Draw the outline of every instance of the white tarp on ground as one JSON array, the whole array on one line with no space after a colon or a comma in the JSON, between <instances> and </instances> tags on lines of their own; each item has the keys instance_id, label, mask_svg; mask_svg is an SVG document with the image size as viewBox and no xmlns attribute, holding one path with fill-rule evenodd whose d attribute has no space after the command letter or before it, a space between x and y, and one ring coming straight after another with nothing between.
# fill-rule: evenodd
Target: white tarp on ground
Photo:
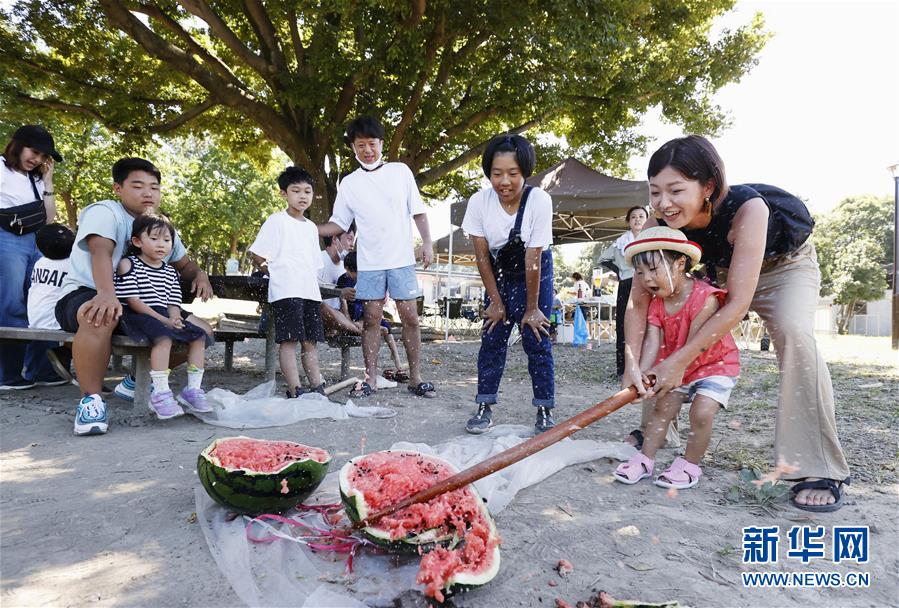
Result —
<instances>
[{"instance_id":1,"label":"white tarp on ground","mask_svg":"<svg viewBox=\"0 0 899 608\"><path fill-rule=\"evenodd\" d=\"M213 558L241 600L249 606L301 606L307 608L390 606L395 598L407 590L418 588L415 581L419 560L417 556L401 556L364 551L354 559L354 574L345 573L345 556L313 551L301 543L282 540L271 543L253 543L247 539L246 527L251 518L240 517L228 522L226 509L213 502L199 485L195 492L197 514ZM494 515L503 510L520 490L543 480L565 467L606 457L627 460L634 452L634 448L622 442L601 442L568 438L474 484ZM533 436L533 428L500 424L488 434L460 436L433 447L424 444L403 442L395 443L390 449L414 450L443 458L462 470L480 462ZM305 504L325 504L339 502L336 471L332 471ZM284 515L320 527L324 525L320 515L292 510ZM292 528L278 526L278 534L291 535Z\"/></svg>"},{"instance_id":2,"label":"white tarp on ground","mask_svg":"<svg viewBox=\"0 0 899 608\"><path fill-rule=\"evenodd\" d=\"M213 411L207 414L193 413L196 417L208 424L235 429L262 428L289 425L303 420L317 418L330 418L334 420L342 420L354 417L365 417L388 418L397 415L394 409L383 407L358 407L349 399L346 404L331 401L317 393L306 394L296 399L288 399L274 395L275 391L275 381L270 381L255 387L243 395L238 395L225 389L215 388L207 392L207 401L213 406Z\"/></svg>"}]
</instances>

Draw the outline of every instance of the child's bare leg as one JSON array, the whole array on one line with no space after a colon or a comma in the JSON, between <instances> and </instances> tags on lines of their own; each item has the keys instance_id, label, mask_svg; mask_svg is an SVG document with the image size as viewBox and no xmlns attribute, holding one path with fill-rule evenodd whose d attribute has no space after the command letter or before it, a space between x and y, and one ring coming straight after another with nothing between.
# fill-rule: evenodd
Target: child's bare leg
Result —
<instances>
[{"instance_id":1,"label":"child's bare leg","mask_svg":"<svg viewBox=\"0 0 899 608\"><path fill-rule=\"evenodd\" d=\"M279 344L279 357L280 367L283 375L291 392L297 387L301 386L297 367L296 352L297 342L283 342Z\"/></svg>"},{"instance_id":2,"label":"child's bare leg","mask_svg":"<svg viewBox=\"0 0 899 608\"><path fill-rule=\"evenodd\" d=\"M301 343L302 351L302 365L308 379L312 388L318 388L322 383L320 372L318 354L315 341L304 341Z\"/></svg>"},{"instance_id":3,"label":"child's bare leg","mask_svg":"<svg viewBox=\"0 0 899 608\"><path fill-rule=\"evenodd\" d=\"M190 358L190 352L189 350L187 354L180 352L172 352L169 357L169 368L174 369L176 368L186 361L193 363ZM213 329L208 323L192 314L185 320L199 327L205 331L207 335L212 336L213 334ZM203 367L203 365L194 363L199 367ZM204 348L205 346L205 342L203 342Z\"/></svg>"},{"instance_id":4,"label":"child's bare leg","mask_svg":"<svg viewBox=\"0 0 899 608\"><path fill-rule=\"evenodd\" d=\"M684 394L675 391L671 391L665 395L656 399L654 411L646 427L642 453L650 459L654 459L657 451L664 441L668 426L677 415L683 402Z\"/></svg>"},{"instance_id":5,"label":"child's bare leg","mask_svg":"<svg viewBox=\"0 0 899 608\"><path fill-rule=\"evenodd\" d=\"M205 338L201 338L190 343L189 346L187 360L189 364L199 368L204 368L205 364Z\"/></svg>"},{"instance_id":6,"label":"child's bare leg","mask_svg":"<svg viewBox=\"0 0 899 608\"><path fill-rule=\"evenodd\" d=\"M169 360L171 351L172 341L170 338L161 338L151 347L150 360L150 368L154 371L169 370Z\"/></svg>"},{"instance_id":7,"label":"child's bare leg","mask_svg":"<svg viewBox=\"0 0 899 608\"><path fill-rule=\"evenodd\" d=\"M401 370L402 368L395 340L387 328L382 328L382 335L386 344L387 344L389 350L396 370Z\"/></svg>"},{"instance_id":8,"label":"child's bare leg","mask_svg":"<svg viewBox=\"0 0 899 608\"><path fill-rule=\"evenodd\" d=\"M710 441L714 417L720 408L720 404L708 396L697 394L694 399L690 411L691 429L685 452L684 458L693 464L699 464L707 449Z\"/></svg>"}]
</instances>

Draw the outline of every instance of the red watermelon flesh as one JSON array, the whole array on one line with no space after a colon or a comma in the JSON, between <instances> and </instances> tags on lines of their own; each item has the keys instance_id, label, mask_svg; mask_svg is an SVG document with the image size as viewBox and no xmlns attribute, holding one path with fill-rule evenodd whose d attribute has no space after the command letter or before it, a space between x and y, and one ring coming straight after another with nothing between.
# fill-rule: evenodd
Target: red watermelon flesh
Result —
<instances>
[{"instance_id":1,"label":"red watermelon flesh","mask_svg":"<svg viewBox=\"0 0 899 608\"><path fill-rule=\"evenodd\" d=\"M290 442L266 441L244 438L233 438L219 441L209 455L217 459L220 465L225 468L250 470L259 473L276 473L285 467L299 460L313 460L323 463L329 460L329 454L324 450Z\"/></svg>"},{"instance_id":2,"label":"red watermelon flesh","mask_svg":"<svg viewBox=\"0 0 899 608\"><path fill-rule=\"evenodd\" d=\"M426 586L425 594L443 602L443 591L449 581L466 572L476 573L488 570L500 541L480 499L469 486L436 497L426 503L415 504L378 521L377 528L390 531L390 539L399 539L428 530L437 529L440 536L453 535L462 540L453 548L436 547L423 556L417 580ZM386 451L373 453L352 461L349 479L354 490L362 492L369 512L375 512L455 474L455 470L446 463L412 452Z\"/></svg>"},{"instance_id":3,"label":"red watermelon flesh","mask_svg":"<svg viewBox=\"0 0 899 608\"><path fill-rule=\"evenodd\" d=\"M441 603L444 598L442 591L450 579L465 573L476 573L489 570L491 562L495 557L494 550L500 543L500 537L491 531L490 527L481 516L464 535L464 543L460 548L450 549L439 547L423 555L416 581L425 585L425 595L433 597Z\"/></svg>"}]
</instances>

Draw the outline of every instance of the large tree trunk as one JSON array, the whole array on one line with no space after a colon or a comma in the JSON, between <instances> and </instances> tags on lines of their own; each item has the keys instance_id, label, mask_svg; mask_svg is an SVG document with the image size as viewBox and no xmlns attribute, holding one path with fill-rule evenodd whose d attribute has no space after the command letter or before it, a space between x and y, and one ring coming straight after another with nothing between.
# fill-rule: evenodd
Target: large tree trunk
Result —
<instances>
[{"instance_id":1,"label":"large tree trunk","mask_svg":"<svg viewBox=\"0 0 899 608\"><path fill-rule=\"evenodd\" d=\"M66 220L67 225L73 230L77 230L77 208L70 191L60 191L59 196L63 201L65 206ZM57 222L60 221L61 210L57 208Z\"/></svg>"}]
</instances>

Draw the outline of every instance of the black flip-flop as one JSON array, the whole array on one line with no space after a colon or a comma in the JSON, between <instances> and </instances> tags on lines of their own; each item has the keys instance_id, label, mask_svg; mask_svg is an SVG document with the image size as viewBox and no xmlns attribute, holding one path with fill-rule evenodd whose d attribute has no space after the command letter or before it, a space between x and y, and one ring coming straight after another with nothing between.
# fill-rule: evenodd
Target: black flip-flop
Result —
<instances>
[{"instance_id":1,"label":"black flip-flop","mask_svg":"<svg viewBox=\"0 0 899 608\"><path fill-rule=\"evenodd\" d=\"M349 391L349 398L363 398L368 397L373 394L374 390L370 384L366 382L362 382L361 386L355 387Z\"/></svg>"},{"instance_id":2,"label":"black flip-flop","mask_svg":"<svg viewBox=\"0 0 899 608\"><path fill-rule=\"evenodd\" d=\"M420 397L431 398L436 397L436 391L434 385L429 382L422 382L415 386L408 386L407 389L412 393Z\"/></svg>"},{"instance_id":3,"label":"black flip-flop","mask_svg":"<svg viewBox=\"0 0 899 608\"><path fill-rule=\"evenodd\" d=\"M641 451L644 443L644 436L641 430L635 429L628 434L634 438L636 442L634 445L637 451Z\"/></svg>"},{"instance_id":4,"label":"black flip-flop","mask_svg":"<svg viewBox=\"0 0 899 608\"><path fill-rule=\"evenodd\" d=\"M842 485L850 485L850 478L847 477L844 481L837 481L830 479L820 479L812 481L802 481L792 486L791 491L792 493L791 502L793 506L799 509L814 512L831 512L839 510L843 506L842 502L843 496ZM835 498L835 502L830 504L818 505L801 504L795 501L796 497L799 492L806 489L821 490L829 490Z\"/></svg>"}]
</instances>

